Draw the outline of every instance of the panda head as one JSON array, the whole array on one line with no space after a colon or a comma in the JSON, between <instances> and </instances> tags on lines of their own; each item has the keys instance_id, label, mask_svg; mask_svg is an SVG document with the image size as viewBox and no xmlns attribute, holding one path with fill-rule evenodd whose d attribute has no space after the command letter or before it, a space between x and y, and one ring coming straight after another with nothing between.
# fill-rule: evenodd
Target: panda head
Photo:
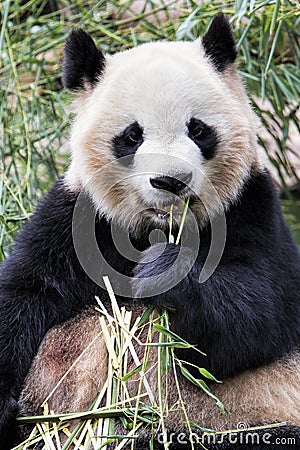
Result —
<instances>
[{"instance_id":1,"label":"panda head","mask_svg":"<svg viewBox=\"0 0 300 450\"><path fill-rule=\"evenodd\" d=\"M179 210L189 196L191 209L200 225L236 200L256 161L256 140L255 117L248 103L244 88L235 68L236 49L229 22L223 14L217 14L205 36L193 42L157 42L149 43L112 55L104 55L95 45L91 37L81 30L72 31L66 43L64 65L64 85L75 92L74 119L71 134L72 161L66 177L67 184L73 189L83 189L88 192L100 214L126 228L140 229L141 224L150 223L163 227L168 222L163 213L173 203Z\"/></svg>"}]
</instances>

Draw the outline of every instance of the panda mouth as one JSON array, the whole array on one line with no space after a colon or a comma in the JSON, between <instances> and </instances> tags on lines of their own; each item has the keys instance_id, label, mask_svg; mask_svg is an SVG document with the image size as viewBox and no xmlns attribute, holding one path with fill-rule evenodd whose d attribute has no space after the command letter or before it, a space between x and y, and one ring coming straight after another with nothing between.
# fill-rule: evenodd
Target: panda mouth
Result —
<instances>
[{"instance_id":1,"label":"panda mouth","mask_svg":"<svg viewBox=\"0 0 300 450\"><path fill-rule=\"evenodd\" d=\"M181 199L177 199L174 203L168 205L158 202L155 207L154 210L156 214L159 219L165 219L170 216L171 212L173 216L178 216L182 215L185 207L185 201Z\"/></svg>"}]
</instances>

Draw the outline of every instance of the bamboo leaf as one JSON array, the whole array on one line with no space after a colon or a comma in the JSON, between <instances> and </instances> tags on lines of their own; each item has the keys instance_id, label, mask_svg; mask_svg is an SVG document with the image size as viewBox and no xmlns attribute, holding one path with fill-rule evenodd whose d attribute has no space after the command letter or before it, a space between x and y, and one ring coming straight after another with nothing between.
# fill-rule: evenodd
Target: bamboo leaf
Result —
<instances>
[{"instance_id":1,"label":"bamboo leaf","mask_svg":"<svg viewBox=\"0 0 300 450\"><path fill-rule=\"evenodd\" d=\"M206 354L202 352L193 345L190 344L179 336L173 332L158 324L155 324L154 327L155 329L164 335L172 339L172 343L177 345L177 348L189 348L193 347L195 351L197 351L203 355L206 356ZM183 345L183 347L178 347L179 343ZM171 344L170 347L172 346Z\"/></svg>"},{"instance_id":2,"label":"bamboo leaf","mask_svg":"<svg viewBox=\"0 0 300 450\"><path fill-rule=\"evenodd\" d=\"M180 369L183 376L187 379L193 384L201 389L216 402L216 405L221 409L222 413L228 413L228 412L223 404L210 390L204 381L200 379L196 379L183 365L180 365Z\"/></svg>"},{"instance_id":3,"label":"bamboo leaf","mask_svg":"<svg viewBox=\"0 0 300 450\"><path fill-rule=\"evenodd\" d=\"M165 348L163 347L172 348L183 348L181 349L188 348L193 348L196 350L194 346L190 344L183 342L177 342L173 341L171 342L162 342L158 343L154 342L149 342L141 344L141 346L152 347L160 347Z\"/></svg>"},{"instance_id":4,"label":"bamboo leaf","mask_svg":"<svg viewBox=\"0 0 300 450\"><path fill-rule=\"evenodd\" d=\"M132 370L122 377L122 379L121 379L123 382L128 380L129 379L133 376L141 372L141 371L146 369L152 362L151 360L147 360L149 361L145 361L142 365L141 363L139 366Z\"/></svg>"},{"instance_id":5,"label":"bamboo leaf","mask_svg":"<svg viewBox=\"0 0 300 450\"><path fill-rule=\"evenodd\" d=\"M209 371L204 368L199 368L199 371L201 375L208 379L212 380L217 383L222 383L222 382L216 379Z\"/></svg>"},{"instance_id":6,"label":"bamboo leaf","mask_svg":"<svg viewBox=\"0 0 300 450\"><path fill-rule=\"evenodd\" d=\"M139 327L143 324L149 319L155 308L153 307L149 307L151 308L146 309L143 313L137 325L137 327Z\"/></svg>"}]
</instances>

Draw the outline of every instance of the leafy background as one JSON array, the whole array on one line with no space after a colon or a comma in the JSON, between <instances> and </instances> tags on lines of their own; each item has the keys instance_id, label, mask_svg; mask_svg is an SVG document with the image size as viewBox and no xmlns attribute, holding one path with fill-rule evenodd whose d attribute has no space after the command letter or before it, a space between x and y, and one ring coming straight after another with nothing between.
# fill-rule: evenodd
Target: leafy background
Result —
<instances>
[{"instance_id":1,"label":"leafy background","mask_svg":"<svg viewBox=\"0 0 300 450\"><path fill-rule=\"evenodd\" d=\"M80 26L93 36L104 51L111 53L137 45L150 40L193 39L204 33L210 21L220 9L230 17L240 52L239 69L243 76L262 125L259 141L274 167L273 171L285 197L282 201L286 217L300 244L300 203L292 197L290 187L299 185L299 176L296 171L300 151L299 134L300 62L299 26L300 22L299 3L295 0L270 0L262 1L248 0L199 2L188 0L163 1L137 0L89 1L47 0L11 1L1 2L0 56L0 170L0 260L5 257L16 232L22 223L30 214L39 199L64 170L68 162L67 136L70 117L68 110L71 95L62 88L61 77L61 67L63 46L67 35L71 28ZM293 143L289 140L292 133Z\"/></svg>"}]
</instances>

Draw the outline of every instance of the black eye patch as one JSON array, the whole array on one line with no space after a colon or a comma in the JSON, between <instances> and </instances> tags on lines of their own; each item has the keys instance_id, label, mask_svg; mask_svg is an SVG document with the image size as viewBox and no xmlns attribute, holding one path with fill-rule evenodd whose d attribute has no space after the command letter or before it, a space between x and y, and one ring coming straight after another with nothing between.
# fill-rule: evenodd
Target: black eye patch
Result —
<instances>
[{"instance_id":1,"label":"black eye patch","mask_svg":"<svg viewBox=\"0 0 300 450\"><path fill-rule=\"evenodd\" d=\"M122 133L118 135L113 138L113 152L117 158L127 157L129 158L123 158L125 159L121 162L128 166L132 162L133 156L139 147L143 142L143 130L137 122L134 122L125 129Z\"/></svg>"},{"instance_id":2,"label":"black eye patch","mask_svg":"<svg viewBox=\"0 0 300 450\"><path fill-rule=\"evenodd\" d=\"M218 135L214 127L208 125L203 122L199 119L191 118L190 122L187 124L188 132L188 136L200 149L203 156L206 160L212 159L217 153L217 148L219 140Z\"/></svg>"}]
</instances>

